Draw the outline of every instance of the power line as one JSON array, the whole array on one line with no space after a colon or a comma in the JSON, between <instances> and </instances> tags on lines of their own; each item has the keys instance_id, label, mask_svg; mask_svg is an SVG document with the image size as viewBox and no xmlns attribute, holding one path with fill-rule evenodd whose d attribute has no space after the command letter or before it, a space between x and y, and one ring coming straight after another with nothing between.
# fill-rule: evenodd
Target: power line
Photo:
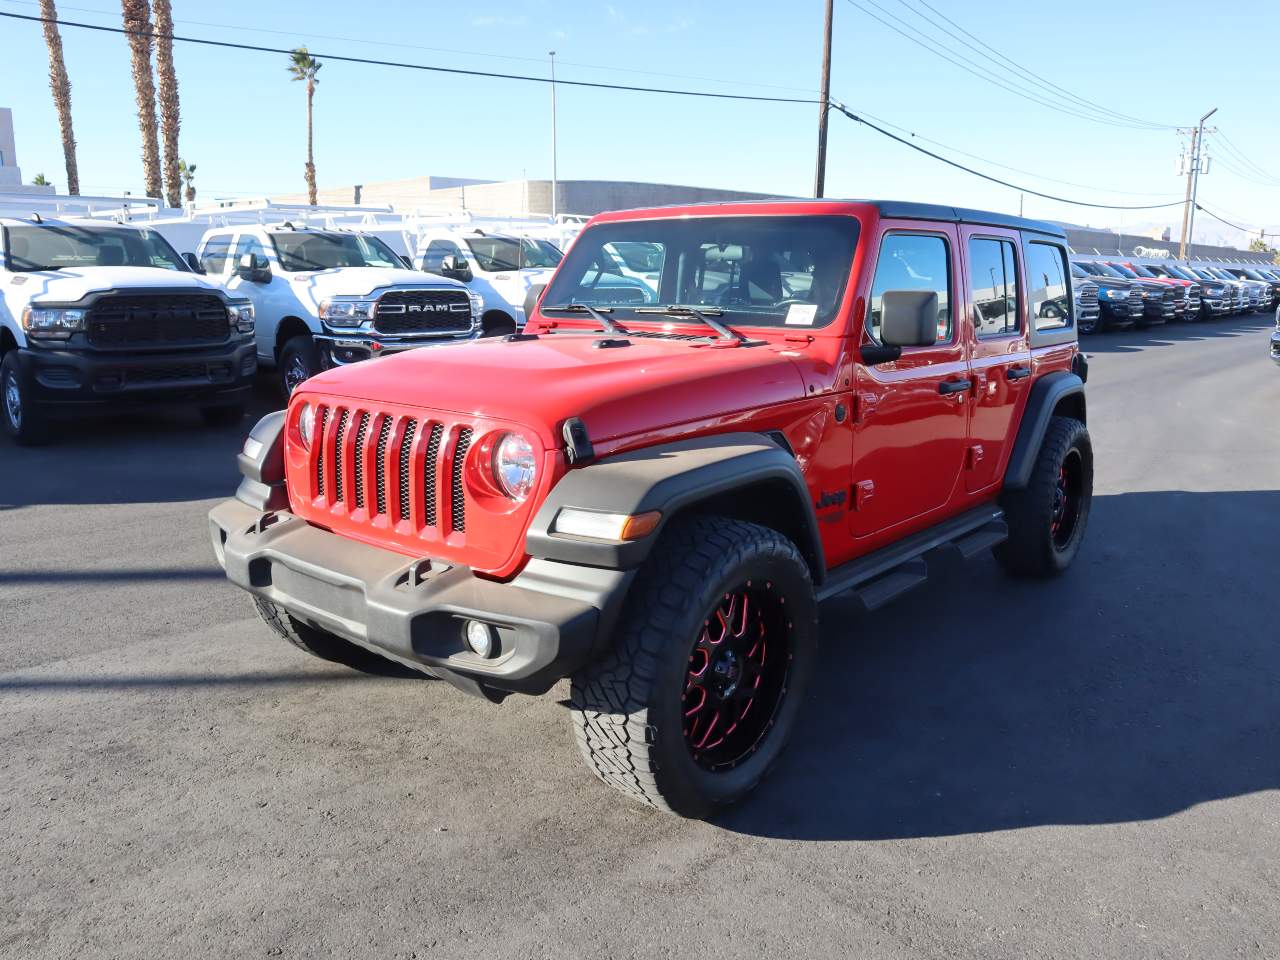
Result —
<instances>
[{"instance_id":1,"label":"power line","mask_svg":"<svg viewBox=\"0 0 1280 960\"><path fill-rule=\"evenodd\" d=\"M988 175L912 143L908 140L894 134L863 117L855 114L833 98L830 105L853 121L864 125L887 137L923 154L948 165L984 179L1015 190L1043 198L1071 205L1101 209L1128 210L1139 210L1160 209L1183 206L1186 201L1178 201L1160 204L1140 205L1120 205L1091 203L1064 198L1028 188Z\"/></svg>"},{"instance_id":2,"label":"power line","mask_svg":"<svg viewBox=\"0 0 1280 960\"><path fill-rule=\"evenodd\" d=\"M563 86L741 101L795 104L818 104L817 98L793 98L616 84L575 80L557 79L556 84ZM313 57L321 60L400 68L464 76L512 80L545 84L551 83L550 77L503 73L320 53L312 53ZM130 31L123 28L59 19L47 19L41 17L0 11L0 17L41 23L50 22L58 25L120 35L138 34L153 38L164 36L153 31ZM174 41L212 47L276 54L288 56L293 52L288 49L183 36L171 34L166 37Z\"/></svg>"},{"instance_id":3,"label":"power line","mask_svg":"<svg viewBox=\"0 0 1280 960\"><path fill-rule=\"evenodd\" d=\"M309 31L288 31L243 25L184 19L177 19L175 23L223 30L321 40L327 40L482 58L544 64L546 58L520 56L454 48L449 48L399 42L313 33ZM560 64L592 70L663 77L671 79L694 80L738 86L744 86L801 92L814 92L807 88L795 87L741 80L644 70L599 64L557 60ZM60 5L59 10L68 10L114 18L119 17L119 10L109 11L94 8ZM0 2L31 7L39 6L38 0L0 0Z\"/></svg>"},{"instance_id":4,"label":"power line","mask_svg":"<svg viewBox=\"0 0 1280 960\"><path fill-rule=\"evenodd\" d=\"M935 42L895 15L886 11L871 0L867 0L891 18L902 24L907 30L900 29L868 9L856 0L846 0L849 4L911 42L940 58L986 82L1024 99L1060 113L1110 126L1143 129L1154 129L1078 110L1060 103L1055 103L1006 83L994 77L979 64L955 51L945 51L935 46Z\"/></svg>"},{"instance_id":5,"label":"power line","mask_svg":"<svg viewBox=\"0 0 1280 960\"><path fill-rule=\"evenodd\" d=\"M1232 222L1214 213L1203 206L1197 203L1196 209L1226 225L1250 235L1256 234L1261 237L1270 236L1280 236L1280 231L1272 232L1243 226Z\"/></svg>"},{"instance_id":6,"label":"power line","mask_svg":"<svg viewBox=\"0 0 1280 960\"><path fill-rule=\"evenodd\" d=\"M942 20L950 24L989 53L988 59L1015 70L1043 88L1066 97L1086 108L1097 110L1121 119L1152 128L1172 129L1173 125L1146 120L1128 115L1077 95L1016 62L1000 51L986 43L940 11L926 0L916 0ZM936 28L949 35L977 53L983 53L977 47L943 27L930 23ZM897 1L928 23L928 18L913 8L904 0Z\"/></svg>"},{"instance_id":7,"label":"power line","mask_svg":"<svg viewBox=\"0 0 1280 960\"><path fill-rule=\"evenodd\" d=\"M1280 177L1270 173L1251 160L1222 132L1218 130L1217 134L1220 144L1228 154L1245 166L1247 170L1255 171L1258 177L1264 178L1274 184L1280 185Z\"/></svg>"}]
</instances>

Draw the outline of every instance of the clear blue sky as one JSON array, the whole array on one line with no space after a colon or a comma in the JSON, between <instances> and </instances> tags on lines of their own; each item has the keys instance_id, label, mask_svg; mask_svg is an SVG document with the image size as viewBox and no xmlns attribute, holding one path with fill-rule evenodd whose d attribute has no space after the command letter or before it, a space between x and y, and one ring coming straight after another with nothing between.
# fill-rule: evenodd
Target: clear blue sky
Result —
<instances>
[{"instance_id":1,"label":"clear blue sky","mask_svg":"<svg viewBox=\"0 0 1280 960\"><path fill-rule=\"evenodd\" d=\"M818 85L822 0L611 3L490 0L486 3L310 0L173 0L177 34L281 47L307 43L312 50L511 73L546 73L546 51L556 49L560 78L791 96L811 95ZM1207 109L1238 151L1276 177L1270 181L1218 146L1214 171L1201 181L1201 202L1243 225L1280 230L1280 139L1273 62L1280 12L1277 0L1237 0L1207 19L1203 3L1180 0L1058 4L929 0L974 36L1080 97L1146 120L1190 125ZM832 92L846 104L947 145L940 151L966 163L959 149L1039 176L973 161L981 170L1051 193L1098 202L1138 203L1180 199L1184 182L1174 175L1180 140L1171 130L1129 129L1064 115L997 88L932 55L843 0L836 0ZM501 179L550 175L549 92L541 85L330 62L321 71L316 103L316 159L321 187L431 174ZM559 172L562 179L630 179L800 194L811 190L817 108L559 88ZM287 76L284 56L176 45L182 106L181 155L197 164L201 197L303 191L304 90ZM141 191L139 141L125 38L64 27L83 191ZM929 200L1017 212L1019 194L952 170L832 114L827 194ZM41 171L61 187L65 179L40 25L0 19L0 104L14 109L20 163L28 179ZM1116 212L1074 208L1027 196L1026 215L1114 226L1180 221L1180 211ZM1024 92L1042 92L931 27L910 8L930 13L920 0L873 0L857 1L892 23L889 13L930 34ZM61 17L119 26L119 5L106 0L59 2ZM0 12L36 13L35 0L0 0ZM1203 219L1196 232L1207 239L1231 232Z\"/></svg>"}]
</instances>

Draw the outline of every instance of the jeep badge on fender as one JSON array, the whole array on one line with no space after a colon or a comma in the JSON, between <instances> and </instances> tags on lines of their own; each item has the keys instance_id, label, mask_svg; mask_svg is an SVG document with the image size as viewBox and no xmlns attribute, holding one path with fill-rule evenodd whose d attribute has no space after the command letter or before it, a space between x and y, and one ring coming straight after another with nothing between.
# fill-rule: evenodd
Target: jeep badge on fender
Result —
<instances>
[{"instance_id":1,"label":"jeep badge on fender","mask_svg":"<svg viewBox=\"0 0 1280 960\"><path fill-rule=\"evenodd\" d=\"M262 419L243 447L240 490L210 513L211 544L229 579L248 591L267 626L305 652L358 667L376 653L497 703L512 693L541 694L570 677L572 727L585 762L601 780L651 808L702 818L748 794L779 756L796 720L820 642L819 600L846 592L871 611L924 581L941 558L991 552L1013 577L1050 577L1067 569L1081 546L1091 505L1093 466L1066 241L1059 227L1019 218L932 205L815 200L673 207L598 215L585 227L530 310L521 333L325 371L294 390L287 409Z\"/></svg>"}]
</instances>

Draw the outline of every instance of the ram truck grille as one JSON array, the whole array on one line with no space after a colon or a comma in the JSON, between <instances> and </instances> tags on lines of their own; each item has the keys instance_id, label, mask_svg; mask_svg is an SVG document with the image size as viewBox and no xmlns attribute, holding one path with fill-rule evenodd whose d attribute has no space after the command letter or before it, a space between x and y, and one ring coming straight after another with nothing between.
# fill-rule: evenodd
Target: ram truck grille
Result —
<instances>
[{"instance_id":1,"label":"ram truck grille","mask_svg":"<svg viewBox=\"0 0 1280 960\"><path fill-rule=\"evenodd\" d=\"M204 346L225 342L231 334L226 305L216 296L180 295L111 295L100 298L90 309L86 321L87 338L91 346L108 349L125 349L142 347L173 348Z\"/></svg>"},{"instance_id":2,"label":"ram truck grille","mask_svg":"<svg viewBox=\"0 0 1280 960\"><path fill-rule=\"evenodd\" d=\"M469 333L472 328L472 311L470 298L465 290L407 290L388 292L378 299L374 327L377 332L386 335L417 334L455 336Z\"/></svg>"}]
</instances>

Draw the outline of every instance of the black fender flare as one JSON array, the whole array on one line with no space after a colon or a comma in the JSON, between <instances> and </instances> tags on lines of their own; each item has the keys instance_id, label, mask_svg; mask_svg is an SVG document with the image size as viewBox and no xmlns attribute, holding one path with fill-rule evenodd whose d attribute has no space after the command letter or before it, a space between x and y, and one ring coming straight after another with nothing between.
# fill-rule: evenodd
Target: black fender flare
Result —
<instances>
[{"instance_id":1,"label":"black fender flare","mask_svg":"<svg viewBox=\"0 0 1280 960\"><path fill-rule=\"evenodd\" d=\"M526 552L532 557L574 564L615 569L635 568L645 561L667 523L682 511L712 498L763 485L772 485L783 496L793 497L800 516L796 528L797 546L809 563L815 584L826 576L817 520L805 479L795 458L770 437L756 433L732 433L694 438L657 445L603 459L570 471L557 483L535 515L526 536ZM663 515L655 532L633 542L612 542L554 533L555 517L565 507L631 515L657 510Z\"/></svg>"},{"instance_id":2,"label":"black fender flare","mask_svg":"<svg viewBox=\"0 0 1280 960\"><path fill-rule=\"evenodd\" d=\"M236 493L236 499L261 511L288 509L283 454L283 432L286 410L270 412L260 419L246 438L241 451L236 457L242 480Z\"/></svg>"},{"instance_id":3,"label":"black fender flare","mask_svg":"<svg viewBox=\"0 0 1280 960\"><path fill-rule=\"evenodd\" d=\"M1084 380L1074 372L1057 371L1040 377L1034 384L1024 410L1020 427L1004 476L1004 489L1023 489L1029 483L1034 464L1054 411L1063 399L1078 395L1082 410L1084 406Z\"/></svg>"}]
</instances>

